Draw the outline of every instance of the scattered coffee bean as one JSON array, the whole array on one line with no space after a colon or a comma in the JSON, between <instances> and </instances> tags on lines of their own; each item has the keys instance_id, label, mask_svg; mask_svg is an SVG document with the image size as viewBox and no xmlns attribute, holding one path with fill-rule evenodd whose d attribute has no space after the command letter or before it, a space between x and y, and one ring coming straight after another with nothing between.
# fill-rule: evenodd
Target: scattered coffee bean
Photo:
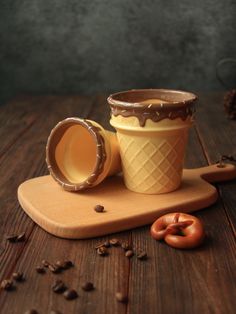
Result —
<instances>
[{"instance_id":1,"label":"scattered coffee bean","mask_svg":"<svg viewBox=\"0 0 236 314\"><path fill-rule=\"evenodd\" d=\"M78 297L78 296L77 292L73 289L69 289L65 291L63 295L64 295L65 299L70 300L72 300Z\"/></svg>"},{"instance_id":2,"label":"scattered coffee bean","mask_svg":"<svg viewBox=\"0 0 236 314\"><path fill-rule=\"evenodd\" d=\"M17 242L17 238L18 236L14 234L10 234L12 235L7 235L6 238L8 241L12 243Z\"/></svg>"},{"instance_id":3,"label":"scattered coffee bean","mask_svg":"<svg viewBox=\"0 0 236 314\"><path fill-rule=\"evenodd\" d=\"M63 314L59 311L55 310L51 310L50 313L51 314Z\"/></svg>"},{"instance_id":4,"label":"scattered coffee bean","mask_svg":"<svg viewBox=\"0 0 236 314\"><path fill-rule=\"evenodd\" d=\"M68 269L74 266L73 262L69 260L67 260L63 262L63 267L64 269Z\"/></svg>"},{"instance_id":5,"label":"scattered coffee bean","mask_svg":"<svg viewBox=\"0 0 236 314\"><path fill-rule=\"evenodd\" d=\"M38 312L34 309L30 309L32 310L28 310L23 314L38 314Z\"/></svg>"},{"instance_id":6,"label":"scattered coffee bean","mask_svg":"<svg viewBox=\"0 0 236 314\"><path fill-rule=\"evenodd\" d=\"M65 265L63 261L58 260L55 264L56 266L62 268L60 269L64 269Z\"/></svg>"},{"instance_id":7,"label":"scattered coffee bean","mask_svg":"<svg viewBox=\"0 0 236 314\"><path fill-rule=\"evenodd\" d=\"M95 248L96 250L101 247L105 247L104 244L105 243L102 243L95 246Z\"/></svg>"},{"instance_id":8,"label":"scattered coffee bean","mask_svg":"<svg viewBox=\"0 0 236 314\"><path fill-rule=\"evenodd\" d=\"M99 213L105 212L104 211L104 206L100 205L96 205L94 208L95 211Z\"/></svg>"},{"instance_id":9,"label":"scattered coffee bean","mask_svg":"<svg viewBox=\"0 0 236 314\"><path fill-rule=\"evenodd\" d=\"M40 274L44 274L46 272L44 268L41 266L37 266L36 268L36 272Z\"/></svg>"},{"instance_id":10,"label":"scattered coffee bean","mask_svg":"<svg viewBox=\"0 0 236 314\"><path fill-rule=\"evenodd\" d=\"M134 253L132 250L128 250L127 252L126 250L125 256L129 258L133 257Z\"/></svg>"},{"instance_id":11,"label":"scattered coffee bean","mask_svg":"<svg viewBox=\"0 0 236 314\"><path fill-rule=\"evenodd\" d=\"M120 292L117 292L115 296L116 296L116 300L119 302L123 303L127 303L128 301L128 297L124 294Z\"/></svg>"},{"instance_id":12,"label":"scattered coffee bean","mask_svg":"<svg viewBox=\"0 0 236 314\"><path fill-rule=\"evenodd\" d=\"M13 289L13 281L9 279L6 279L2 281L1 284L1 288L5 290L9 291Z\"/></svg>"},{"instance_id":13,"label":"scattered coffee bean","mask_svg":"<svg viewBox=\"0 0 236 314\"><path fill-rule=\"evenodd\" d=\"M85 291L90 291L94 289L94 287L93 283L89 282L87 282L82 285L82 289Z\"/></svg>"},{"instance_id":14,"label":"scattered coffee bean","mask_svg":"<svg viewBox=\"0 0 236 314\"><path fill-rule=\"evenodd\" d=\"M147 258L147 253L143 251L142 251L137 254L137 258L140 260L146 260Z\"/></svg>"},{"instance_id":15,"label":"scattered coffee bean","mask_svg":"<svg viewBox=\"0 0 236 314\"><path fill-rule=\"evenodd\" d=\"M60 294L58 293L63 293L67 288L65 284L62 280L57 280L53 283L52 288L53 292L57 293Z\"/></svg>"},{"instance_id":16,"label":"scattered coffee bean","mask_svg":"<svg viewBox=\"0 0 236 314\"><path fill-rule=\"evenodd\" d=\"M61 268L60 267L56 265L50 264L48 267L48 268L52 273L57 274L61 272Z\"/></svg>"},{"instance_id":17,"label":"scattered coffee bean","mask_svg":"<svg viewBox=\"0 0 236 314\"><path fill-rule=\"evenodd\" d=\"M14 272L12 275L13 279L19 282L22 281L23 281L24 277L23 279L23 273L19 272Z\"/></svg>"},{"instance_id":18,"label":"scattered coffee bean","mask_svg":"<svg viewBox=\"0 0 236 314\"><path fill-rule=\"evenodd\" d=\"M41 262L43 266L47 268L50 264L47 260L42 260L42 262Z\"/></svg>"},{"instance_id":19,"label":"scattered coffee bean","mask_svg":"<svg viewBox=\"0 0 236 314\"><path fill-rule=\"evenodd\" d=\"M105 241L103 245L105 246L103 247L109 248L111 245L109 241Z\"/></svg>"},{"instance_id":20,"label":"scattered coffee bean","mask_svg":"<svg viewBox=\"0 0 236 314\"><path fill-rule=\"evenodd\" d=\"M21 242L25 241L25 232L23 232L17 236L17 242Z\"/></svg>"},{"instance_id":21,"label":"scattered coffee bean","mask_svg":"<svg viewBox=\"0 0 236 314\"><path fill-rule=\"evenodd\" d=\"M120 241L118 239L114 238L109 241L112 246L119 246L120 245Z\"/></svg>"},{"instance_id":22,"label":"scattered coffee bean","mask_svg":"<svg viewBox=\"0 0 236 314\"><path fill-rule=\"evenodd\" d=\"M109 254L108 253L107 249L103 246L101 248L100 246L97 250L97 254L101 256L105 256Z\"/></svg>"},{"instance_id":23,"label":"scattered coffee bean","mask_svg":"<svg viewBox=\"0 0 236 314\"><path fill-rule=\"evenodd\" d=\"M124 242L123 243L122 241L121 246L125 251L133 249L132 248L132 246L126 241Z\"/></svg>"}]
</instances>

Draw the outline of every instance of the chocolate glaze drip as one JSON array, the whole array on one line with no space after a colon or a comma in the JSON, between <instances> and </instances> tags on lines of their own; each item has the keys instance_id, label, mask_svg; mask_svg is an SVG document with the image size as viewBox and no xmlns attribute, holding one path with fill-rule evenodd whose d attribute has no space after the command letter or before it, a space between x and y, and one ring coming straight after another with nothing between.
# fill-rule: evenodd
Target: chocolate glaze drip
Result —
<instances>
[{"instance_id":1,"label":"chocolate glaze drip","mask_svg":"<svg viewBox=\"0 0 236 314\"><path fill-rule=\"evenodd\" d=\"M137 108L138 107L126 107L124 110L124 107L120 107L116 105L110 105L111 107L111 114L115 116L122 115L120 116L127 117L137 117L139 121L140 126L143 127L145 126L147 119L151 119L152 121L157 122L167 118L171 120L173 120L177 118L181 118L184 122L186 120L188 116L193 116L195 109L194 105L191 103L183 107L179 107L171 106L165 107L165 104L162 104L159 109L156 106L152 108L151 104L146 106Z\"/></svg>"},{"instance_id":2,"label":"chocolate glaze drip","mask_svg":"<svg viewBox=\"0 0 236 314\"><path fill-rule=\"evenodd\" d=\"M65 190L70 191L76 191L83 190L92 186L94 182L98 179L99 175L103 172L106 159L105 142L103 137L100 133L101 129L95 126L90 122L86 120L82 120L77 118L68 118L58 123L49 136L47 145L46 150L46 160L48 167L49 171L52 176ZM84 181L77 184L69 181L62 173L58 167L55 158L55 149L61 138L67 129L72 126L77 124L84 126L92 135L96 144L97 148L97 159L95 167L92 174Z\"/></svg>"}]
</instances>

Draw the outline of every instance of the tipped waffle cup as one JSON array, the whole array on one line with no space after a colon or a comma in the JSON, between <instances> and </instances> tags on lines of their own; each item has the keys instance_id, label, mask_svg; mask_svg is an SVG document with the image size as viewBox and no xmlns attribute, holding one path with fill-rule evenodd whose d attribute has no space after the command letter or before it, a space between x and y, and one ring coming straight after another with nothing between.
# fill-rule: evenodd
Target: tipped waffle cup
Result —
<instances>
[{"instance_id":1,"label":"tipped waffle cup","mask_svg":"<svg viewBox=\"0 0 236 314\"><path fill-rule=\"evenodd\" d=\"M106 130L99 124L94 121L72 117L59 122L52 130L47 141L46 152L46 162L50 173L57 183L59 183L65 190L72 191L81 191L96 186L108 176L115 174L121 171L120 157L116 134Z\"/></svg>"}]
</instances>

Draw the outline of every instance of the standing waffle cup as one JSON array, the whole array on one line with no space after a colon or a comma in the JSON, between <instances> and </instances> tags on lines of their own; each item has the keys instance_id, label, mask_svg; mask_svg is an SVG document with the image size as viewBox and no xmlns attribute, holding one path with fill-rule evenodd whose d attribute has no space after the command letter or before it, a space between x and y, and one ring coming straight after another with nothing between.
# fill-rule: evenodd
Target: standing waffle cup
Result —
<instances>
[{"instance_id":1,"label":"standing waffle cup","mask_svg":"<svg viewBox=\"0 0 236 314\"><path fill-rule=\"evenodd\" d=\"M125 183L127 188L135 192L150 194L158 194L170 192L175 190L180 187L183 168L183 164L189 129L193 122L194 104L197 98L194 94L188 92L162 89L145 89L143 90L132 90L118 93L111 95L108 99L111 109L111 118L110 123L117 131L117 135L120 148L121 159Z\"/></svg>"},{"instance_id":2,"label":"standing waffle cup","mask_svg":"<svg viewBox=\"0 0 236 314\"><path fill-rule=\"evenodd\" d=\"M79 191L94 187L103 181L106 177L117 173L121 171L120 157L116 134L106 130L100 125L93 121L71 117L59 122L52 130L47 141L46 152L46 160L49 171L53 178L67 191Z\"/></svg>"}]
</instances>

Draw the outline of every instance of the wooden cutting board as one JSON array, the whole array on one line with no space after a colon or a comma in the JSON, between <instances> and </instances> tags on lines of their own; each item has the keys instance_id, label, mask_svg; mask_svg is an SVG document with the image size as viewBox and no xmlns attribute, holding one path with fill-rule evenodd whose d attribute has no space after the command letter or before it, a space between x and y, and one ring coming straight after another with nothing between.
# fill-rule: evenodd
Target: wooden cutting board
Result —
<instances>
[{"instance_id":1,"label":"wooden cutting board","mask_svg":"<svg viewBox=\"0 0 236 314\"><path fill-rule=\"evenodd\" d=\"M132 192L126 189L121 176L110 177L99 185L89 190L77 193L64 191L50 176L44 176L28 180L21 184L18 189L18 199L23 209L37 224L50 233L59 237L80 239L100 236L111 233L133 228L154 222L161 215L171 212L192 212L210 205L217 201L218 196L216 188L207 182L225 181L236 178L236 167L227 163L224 168L220 168L215 165L191 170L184 170L183 175L183 180L180 189L170 193L159 195L147 195ZM94 206L101 203L105 208L105 212L101 213L94 212Z\"/></svg>"}]
</instances>

